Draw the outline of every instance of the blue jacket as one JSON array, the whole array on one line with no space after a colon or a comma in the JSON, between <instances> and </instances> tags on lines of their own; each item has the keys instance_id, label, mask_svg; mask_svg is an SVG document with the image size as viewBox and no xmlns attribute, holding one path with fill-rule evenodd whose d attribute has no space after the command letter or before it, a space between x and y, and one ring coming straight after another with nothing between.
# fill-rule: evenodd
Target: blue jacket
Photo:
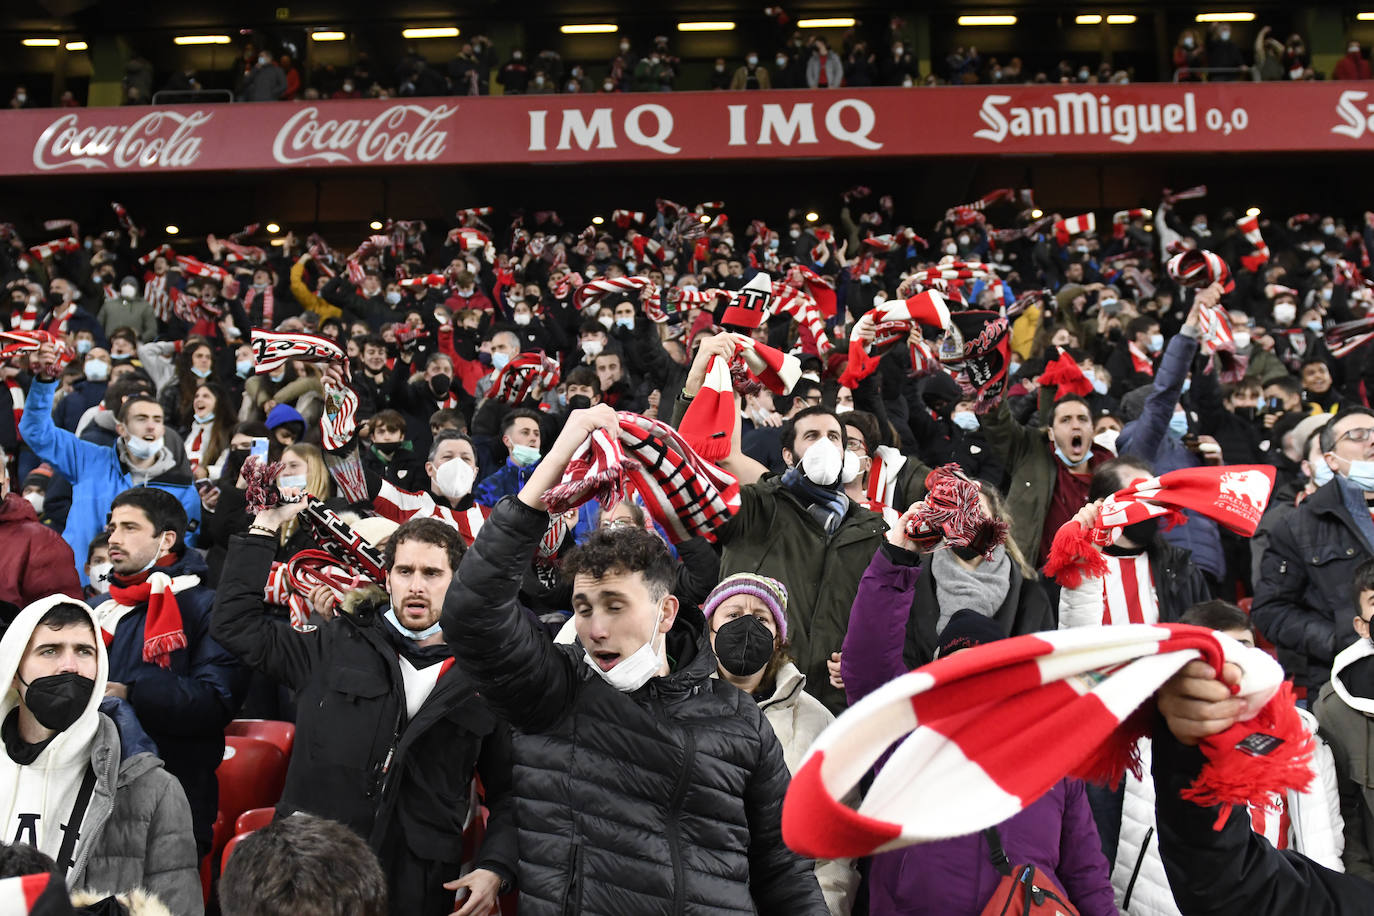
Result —
<instances>
[{"instance_id":1,"label":"blue jacket","mask_svg":"<svg viewBox=\"0 0 1374 916\"><path fill-rule=\"evenodd\" d=\"M83 380L75 383L72 390L58 404L53 414L54 423L63 429L75 432L80 419L88 409L101 402L105 396L107 383L103 381L98 382Z\"/></svg>"},{"instance_id":2,"label":"blue jacket","mask_svg":"<svg viewBox=\"0 0 1374 916\"><path fill-rule=\"evenodd\" d=\"M34 380L29 390L19 431L31 450L65 476L72 484L72 502L63 536L77 557L85 558L91 540L105 528L111 503L118 494L136 485L153 485L176 496L185 509L190 523L185 538L188 547L195 546L195 533L201 518L200 498L188 471L178 465L150 482L135 478L123 465L115 448L92 444L55 425L51 418L53 394L57 383ZM82 585L88 580L78 564Z\"/></svg>"},{"instance_id":3,"label":"blue jacket","mask_svg":"<svg viewBox=\"0 0 1374 916\"><path fill-rule=\"evenodd\" d=\"M1188 335L1186 329L1169 341L1141 415L1125 425L1118 439L1118 454L1144 459L1157 475L1180 469L1203 466L1202 459L1169 433L1169 423L1181 396L1183 384L1199 346L1197 337ZM1226 566L1218 527L1215 521L1186 510L1187 522L1163 532L1164 539L1173 546L1189 551L1196 566L1218 579L1224 578ZM1195 402L1207 402L1208 409L1220 405L1221 395L1215 374L1199 374L1191 388Z\"/></svg>"},{"instance_id":4,"label":"blue jacket","mask_svg":"<svg viewBox=\"0 0 1374 916\"><path fill-rule=\"evenodd\" d=\"M168 669L143 659L146 604L120 618L108 650L110 681L127 685L128 701L147 735L155 744L167 770L181 782L191 807L194 830L198 844L208 848L219 799L216 771L224 752L224 730L238 709L248 686L249 671L209 633L215 592L203 584L177 593L176 600L188 646L171 653ZM171 577L197 575L204 581L209 569L197 551L188 549L174 565L160 569Z\"/></svg>"},{"instance_id":5,"label":"blue jacket","mask_svg":"<svg viewBox=\"0 0 1374 916\"><path fill-rule=\"evenodd\" d=\"M482 506L495 507L503 497L517 495L538 464L527 467L520 467L508 458L503 466L490 474L478 483L473 492L474 501Z\"/></svg>"}]
</instances>

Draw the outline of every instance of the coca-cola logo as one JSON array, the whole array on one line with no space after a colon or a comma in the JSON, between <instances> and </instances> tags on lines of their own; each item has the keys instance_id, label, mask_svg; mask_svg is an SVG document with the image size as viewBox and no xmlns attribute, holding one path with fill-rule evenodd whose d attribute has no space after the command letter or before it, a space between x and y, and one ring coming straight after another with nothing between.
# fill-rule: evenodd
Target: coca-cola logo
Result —
<instances>
[{"instance_id":1,"label":"coca-cola logo","mask_svg":"<svg viewBox=\"0 0 1374 916\"><path fill-rule=\"evenodd\" d=\"M279 164L292 165L315 161L338 164L355 162L416 163L435 161L444 151L448 133L437 126L457 112L457 105L438 105L432 108L416 104L396 104L373 118L321 119L317 106L305 106L282 125L273 143L273 156Z\"/></svg>"},{"instance_id":2,"label":"coca-cola logo","mask_svg":"<svg viewBox=\"0 0 1374 916\"><path fill-rule=\"evenodd\" d=\"M78 166L85 168L184 168L192 166L201 156L201 138L195 135L196 129L210 121L213 114L199 110L188 113L153 109L129 124L93 125L82 126L78 114L67 114L53 121L41 134L33 148L32 161L37 169L48 171Z\"/></svg>"}]
</instances>

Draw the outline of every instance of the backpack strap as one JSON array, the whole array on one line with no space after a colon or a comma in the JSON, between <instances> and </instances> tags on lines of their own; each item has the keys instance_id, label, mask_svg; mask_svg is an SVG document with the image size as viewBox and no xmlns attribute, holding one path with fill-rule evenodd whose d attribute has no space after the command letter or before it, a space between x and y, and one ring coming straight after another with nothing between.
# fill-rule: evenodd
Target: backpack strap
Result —
<instances>
[{"instance_id":1,"label":"backpack strap","mask_svg":"<svg viewBox=\"0 0 1374 916\"><path fill-rule=\"evenodd\" d=\"M997 827L993 826L985 829L983 834L989 845L989 860L998 873L1005 877L1010 877L1012 873L1011 863L1004 850Z\"/></svg>"}]
</instances>

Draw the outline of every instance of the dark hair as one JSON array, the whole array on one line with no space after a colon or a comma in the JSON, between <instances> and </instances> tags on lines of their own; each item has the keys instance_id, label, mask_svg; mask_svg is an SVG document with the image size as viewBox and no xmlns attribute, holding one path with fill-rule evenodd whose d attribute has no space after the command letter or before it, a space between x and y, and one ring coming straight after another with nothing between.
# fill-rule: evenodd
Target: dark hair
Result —
<instances>
[{"instance_id":1,"label":"dark hair","mask_svg":"<svg viewBox=\"0 0 1374 916\"><path fill-rule=\"evenodd\" d=\"M1320 365L1330 370L1328 363L1322 358L1314 356L1310 356L1301 362L1299 369L1299 373L1310 365Z\"/></svg>"},{"instance_id":2,"label":"dark hair","mask_svg":"<svg viewBox=\"0 0 1374 916\"><path fill-rule=\"evenodd\" d=\"M579 336L583 334L591 334L596 333L607 334L605 327L598 321L594 318L590 318L582 322L578 329Z\"/></svg>"},{"instance_id":3,"label":"dark hair","mask_svg":"<svg viewBox=\"0 0 1374 916\"><path fill-rule=\"evenodd\" d=\"M513 427L516 420L523 419L533 420L538 426L540 418L538 413L531 409L527 408L517 408L509 411L503 419L501 424L500 431L501 436L507 435Z\"/></svg>"},{"instance_id":4,"label":"dark hair","mask_svg":"<svg viewBox=\"0 0 1374 916\"><path fill-rule=\"evenodd\" d=\"M1374 591L1374 558L1361 563L1355 570L1353 584L1353 596L1357 606L1356 613L1359 614L1358 604L1360 595L1367 591Z\"/></svg>"},{"instance_id":5,"label":"dark hair","mask_svg":"<svg viewBox=\"0 0 1374 916\"><path fill-rule=\"evenodd\" d=\"M137 486L125 490L116 496L110 505L110 511L123 506L130 506L141 511L153 526L155 537L169 530L177 534L171 551L179 555L184 551L183 538L188 526L188 516L180 501L173 495L159 488L147 486Z\"/></svg>"},{"instance_id":6,"label":"dark hair","mask_svg":"<svg viewBox=\"0 0 1374 916\"><path fill-rule=\"evenodd\" d=\"M1249 615L1236 605L1220 599L1213 599L1193 605L1179 619L1180 623L1200 626L1219 631L1230 630L1247 630L1254 638L1255 628Z\"/></svg>"},{"instance_id":7,"label":"dark hair","mask_svg":"<svg viewBox=\"0 0 1374 916\"><path fill-rule=\"evenodd\" d=\"M0 844L0 878L7 878L56 872L56 865L54 860L36 848L26 843L15 843L13 844Z\"/></svg>"},{"instance_id":8,"label":"dark hair","mask_svg":"<svg viewBox=\"0 0 1374 916\"><path fill-rule=\"evenodd\" d=\"M84 606L74 601L65 601L55 605L42 615L35 625L35 629L40 626L46 626L53 629L60 629L74 625L84 625L94 629L90 611Z\"/></svg>"},{"instance_id":9,"label":"dark hair","mask_svg":"<svg viewBox=\"0 0 1374 916\"><path fill-rule=\"evenodd\" d=\"M140 393L129 396L118 409L117 418L121 424L126 422L128 413L135 404L144 402L154 404L163 410L161 402L154 397L150 395ZM165 410L164 412L164 422L165 420Z\"/></svg>"},{"instance_id":10,"label":"dark hair","mask_svg":"<svg viewBox=\"0 0 1374 916\"><path fill-rule=\"evenodd\" d=\"M405 419L399 412L393 409L386 409L376 412L371 419L371 428L375 430L379 427L390 430L398 431L404 434L407 428Z\"/></svg>"},{"instance_id":11,"label":"dark hair","mask_svg":"<svg viewBox=\"0 0 1374 916\"><path fill-rule=\"evenodd\" d=\"M1361 416L1374 417L1374 410L1364 407L1355 407L1343 411L1332 420L1327 422L1320 431L1320 443L1323 454L1330 452L1334 449L1337 439L1335 428L1340 421L1348 417Z\"/></svg>"},{"instance_id":12,"label":"dark hair","mask_svg":"<svg viewBox=\"0 0 1374 916\"><path fill-rule=\"evenodd\" d=\"M1106 497L1114 493L1125 485L1123 470L1127 468L1144 470L1148 473L1152 473L1148 462L1138 456L1122 456L1103 463L1094 470L1089 489L1088 502L1092 502Z\"/></svg>"},{"instance_id":13,"label":"dark hair","mask_svg":"<svg viewBox=\"0 0 1374 916\"><path fill-rule=\"evenodd\" d=\"M842 416L831 407L823 405L816 405L804 409L791 418L785 421L780 431L781 447L795 454L796 423L801 420L812 417L825 415L834 418L839 425L841 436L841 448L845 446L847 439Z\"/></svg>"},{"instance_id":14,"label":"dark hair","mask_svg":"<svg viewBox=\"0 0 1374 916\"><path fill-rule=\"evenodd\" d=\"M429 451L427 456L427 460L432 462L437 454L441 445L447 442L454 441L463 441L473 445L471 438L467 434L452 430L443 430L434 437Z\"/></svg>"},{"instance_id":15,"label":"dark hair","mask_svg":"<svg viewBox=\"0 0 1374 916\"><path fill-rule=\"evenodd\" d=\"M387 348L387 344L381 336L376 334L370 334L361 338L360 344L360 348L371 347L385 351Z\"/></svg>"},{"instance_id":16,"label":"dark hair","mask_svg":"<svg viewBox=\"0 0 1374 916\"><path fill-rule=\"evenodd\" d=\"M1233 383L1227 383L1222 385L1222 393L1224 399L1229 399L1234 397L1238 393L1244 391L1250 391L1262 393L1263 387L1258 378L1252 376L1241 379Z\"/></svg>"},{"instance_id":17,"label":"dark hair","mask_svg":"<svg viewBox=\"0 0 1374 916\"><path fill-rule=\"evenodd\" d=\"M111 343L118 339L124 339L137 346L138 342L138 334L132 327L126 326L120 326L111 331L108 338Z\"/></svg>"},{"instance_id":18,"label":"dark hair","mask_svg":"<svg viewBox=\"0 0 1374 916\"><path fill-rule=\"evenodd\" d=\"M109 536L107 532L103 531L93 537L89 544L86 561L89 563L92 556L96 550L108 547Z\"/></svg>"},{"instance_id":19,"label":"dark hair","mask_svg":"<svg viewBox=\"0 0 1374 916\"><path fill-rule=\"evenodd\" d=\"M1091 418L1092 414L1091 406L1084 396L1074 394L1068 394L1063 397L1056 400L1051 410L1051 420L1055 416L1059 407L1064 404L1076 403L1082 405Z\"/></svg>"},{"instance_id":20,"label":"dark hair","mask_svg":"<svg viewBox=\"0 0 1374 916\"><path fill-rule=\"evenodd\" d=\"M575 368L568 374L565 380L565 386L571 386L575 385L591 387L594 393L598 396L602 394L599 376L593 368L583 365Z\"/></svg>"},{"instance_id":21,"label":"dark hair","mask_svg":"<svg viewBox=\"0 0 1374 916\"><path fill-rule=\"evenodd\" d=\"M878 421L874 415L866 411L852 410L839 416L842 426L853 426L862 434L865 453L871 457L882 442Z\"/></svg>"},{"instance_id":22,"label":"dark hair","mask_svg":"<svg viewBox=\"0 0 1374 916\"><path fill-rule=\"evenodd\" d=\"M461 412L452 408L441 408L431 414L428 421L430 426L445 426L449 424L456 424L459 432L467 433L467 421Z\"/></svg>"},{"instance_id":23,"label":"dark hair","mask_svg":"<svg viewBox=\"0 0 1374 916\"><path fill-rule=\"evenodd\" d=\"M599 529L591 534L585 543L572 549L564 559L562 573L565 581L571 582L579 574L599 579L613 572L640 575L652 600L660 600L670 592L676 577L674 561L664 541L655 534L641 528L620 527L609 529Z\"/></svg>"},{"instance_id":24,"label":"dark hair","mask_svg":"<svg viewBox=\"0 0 1374 916\"><path fill-rule=\"evenodd\" d=\"M1270 380L1264 383L1263 388L1275 387L1280 389L1287 395L1296 396L1300 396L1302 392L1302 386L1300 381L1295 377L1288 375L1284 375Z\"/></svg>"},{"instance_id":25,"label":"dark hair","mask_svg":"<svg viewBox=\"0 0 1374 916\"><path fill-rule=\"evenodd\" d=\"M267 438L269 435L269 431L264 421L246 421L237 424L233 431L233 435L245 435L257 438Z\"/></svg>"},{"instance_id":26,"label":"dark hair","mask_svg":"<svg viewBox=\"0 0 1374 916\"><path fill-rule=\"evenodd\" d=\"M306 814L280 817L241 840L225 866L219 885L220 906L224 916L387 916L387 882L377 858L363 839L341 823Z\"/></svg>"},{"instance_id":27,"label":"dark hair","mask_svg":"<svg viewBox=\"0 0 1374 916\"><path fill-rule=\"evenodd\" d=\"M126 398L136 395L143 395L151 398L153 391L153 386L144 378L135 373L127 373L108 383L103 402L105 409L117 415L122 414L121 406Z\"/></svg>"},{"instance_id":28,"label":"dark hair","mask_svg":"<svg viewBox=\"0 0 1374 916\"><path fill-rule=\"evenodd\" d=\"M1149 333L1150 329L1159 325L1159 321L1157 317L1148 315L1142 315L1133 319L1126 325L1125 336L1128 340L1134 340L1136 336L1142 333Z\"/></svg>"},{"instance_id":29,"label":"dark hair","mask_svg":"<svg viewBox=\"0 0 1374 916\"><path fill-rule=\"evenodd\" d=\"M466 548L456 528L436 518L413 518L398 527L389 537L383 550L385 565L388 571L394 566L396 549L401 542L410 541L433 545L445 549L451 570L456 570L461 560Z\"/></svg>"}]
</instances>

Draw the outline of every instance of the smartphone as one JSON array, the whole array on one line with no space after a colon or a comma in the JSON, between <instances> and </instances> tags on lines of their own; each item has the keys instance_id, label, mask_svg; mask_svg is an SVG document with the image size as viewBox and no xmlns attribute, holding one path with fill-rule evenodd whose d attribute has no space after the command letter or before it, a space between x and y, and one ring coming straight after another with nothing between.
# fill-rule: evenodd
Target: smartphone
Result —
<instances>
[{"instance_id":1,"label":"smartphone","mask_svg":"<svg viewBox=\"0 0 1374 916\"><path fill-rule=\"evenodd\" d=\"M269 440L265 437L255 437L253 441L253 445L250 451L250 457L258 457L261 461L266 462L268 458Z\"/></svg>"}]
</instances>

